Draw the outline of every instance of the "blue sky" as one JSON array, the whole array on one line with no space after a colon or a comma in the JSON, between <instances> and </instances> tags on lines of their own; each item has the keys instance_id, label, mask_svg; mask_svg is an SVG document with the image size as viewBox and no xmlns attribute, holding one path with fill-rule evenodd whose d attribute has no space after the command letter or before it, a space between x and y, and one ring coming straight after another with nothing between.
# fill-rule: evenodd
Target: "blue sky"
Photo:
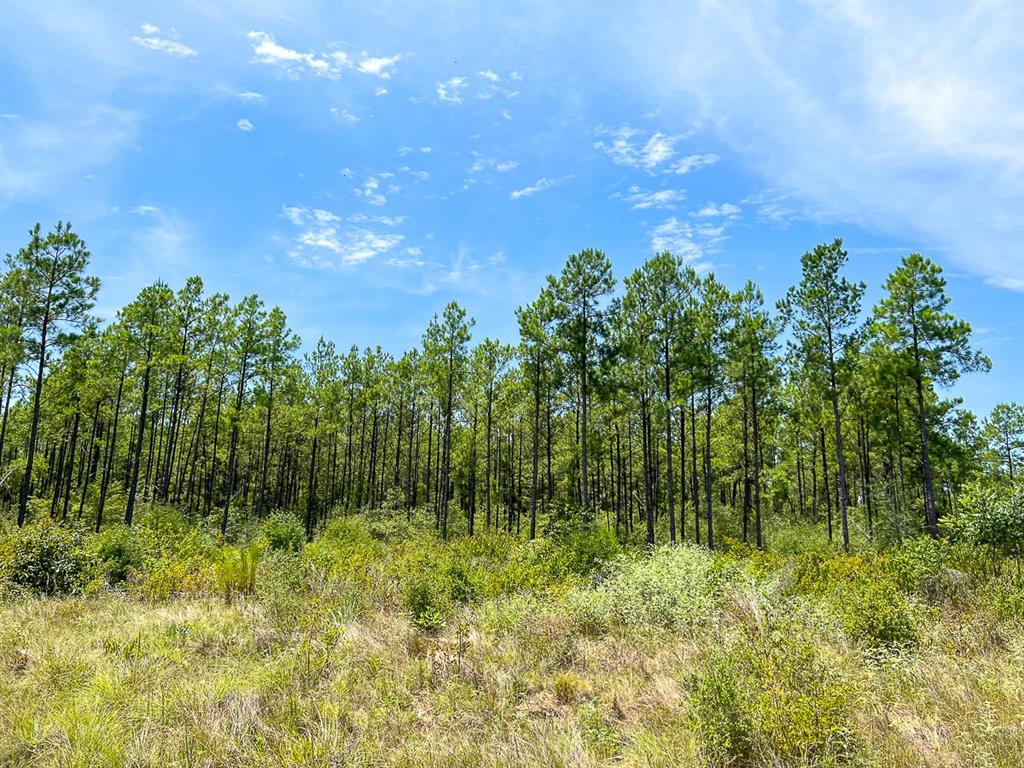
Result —
<instances>
[{"instance_id":1,"label":"blue sky","mask_svg":"<svg viewBox=\"0 0 1024 768\"><path fill-rule=\"evenodd\" d=\"M969 375L955 390L979 413L1000 400L1021 399L1024 353L1024 8L1020 3L666 5L217 3L64 5L5 3L0 25L0 251L16 251L31 223L70 219L92 249L93 271L104 280L98 312L108 316L156 277L177 286L191 273L237 298L250 291L283 308L307 345L322 333L342 346L379 344L395 353L417 343L430 316L455 297L477 318L476 334L515 339L514 307L530 300L571 251L598 246L610 255L620 280L656 249L669 248L737 287L751 276L774 301L798 278L800 253L840 235L851 253L850 275L868 282L871 303L900 256L917 249L944 265L955 311L969 320L995 367L989 376Z\"/></svg>"}]
</instances>

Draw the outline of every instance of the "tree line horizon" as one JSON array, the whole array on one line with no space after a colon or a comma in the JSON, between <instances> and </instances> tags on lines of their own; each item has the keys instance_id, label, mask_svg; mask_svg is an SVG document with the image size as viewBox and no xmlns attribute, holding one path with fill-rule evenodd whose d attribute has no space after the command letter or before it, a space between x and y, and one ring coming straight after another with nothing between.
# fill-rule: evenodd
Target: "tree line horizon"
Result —
<instances>
[{"instance_id":1,"label":"tree line horizon","mask_svg":"<svg viewBox=\"0 0 1024 768\"><path fill-rule=\"evenodd\" d=\"M667 251L655 254L624 279L621 296L605 252L589 248L570 255L559 275L549 275L535 300L516 309L520 340L513 346L487 337L472 345L473 318L454 300L430 321L418 346L396 357L376 348L340 350L324 337L303 356L284 313L252 294L233 304L225 293L207 293L198 275L176 290L159 280L146 287L106 325L91 315L101 281L87 274L90 252L68 223L44 234L38 223L0 275L0 502L22 525L37 517L83 521L98 531L114 520L130 527L141 503L173 504L193 521L208 520L226 534L232 526L280 511L298 514L310 539L333 515L383 507L399 515L431 513L442 540L454 529L472 536L478 526L537 537L539 524L597 523L650 546L691 540L714 549L723 534L764 548L766 517L820 525L849 552L854 537L893 543L922 532L937 538L963 484L984 473L1015 478L1024 448L1024 408L1003 402L983 421L940 393L965 372L990 370L991 361L972 345L970 324L950 313L942 268L917 252L904 257L885 281L883 298L871 309L862 306L866 285L843 275L849 259L840 239L818 245L801 256L801 279L772 307L751 279L736 292Z\"/></svg>"}]
</instances>

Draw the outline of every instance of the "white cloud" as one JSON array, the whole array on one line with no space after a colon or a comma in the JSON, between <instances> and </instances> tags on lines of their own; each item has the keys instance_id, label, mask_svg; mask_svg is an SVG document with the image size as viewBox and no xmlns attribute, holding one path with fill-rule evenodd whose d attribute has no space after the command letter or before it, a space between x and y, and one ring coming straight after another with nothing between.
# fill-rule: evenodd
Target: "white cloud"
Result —
<instances>
[{"instance_id":1,"label":"white cloud","mask_svg":"<svg viewBox=\"0 0 1024 768\"><path fill-rule=\"evenodd\" d=\"M307 52L301 52L281 46L267 33L260 31L250 31L247 36L252 41L254 60L259 63L278 66L292 72L305 68L321 76L336 76L341 66L347 65L347 56L343 59L336 57L332 60Z\"/></svg>"},{"instance_id":2,"label":"white cloud","mask_svg":"<svg viewBox=\"0 0 1024 768\"><path fill-rule=\"evenodd\" d=\"M374 94L379 97L388 95L389 92L387 88L381 87L375 88Z\"/></svg>"},{"instance_id":3,"label":"white cloud","mask_svg":"<svg viewBox=\"0 0 1024 768\"><path fill-rule=\"evenodd\" d=\"M700 218L722 217L731 218L738 216L741 211L740 207L728 203L717 205L713 203L708 203L693 214Z\"/></svg>"},{"instance_id":4,"label":"white cloud","mask_svg":"<svg viewBox=\"0 0 1024 768\"><path fill-rule=\"evenodd\" d=\"M333 118L341 122L352 124L359 122L361 118L355 115L346 109L335 107L331 107L329 111Z\"/></svg>"},{"instance_id":5,"label":"white cloud","mask_svg":"<svg viewBox=\"0 0 1024 768\"><path fill-rule=\"evenodd\" d=\"M506 109L507 110L502 110L501 115L505 120L510 120L512 119L512 115L510 111Z\"/></svg>"},{"instance_id":6,"label":"white cloud","mask_svg":"<svg viewBox=\"0 0 1024 768\"><path fill-rule=\"evenodd\" d=\"M505 173L515 169L519 165L518 161L512 160L505 160L499 161L494 159L481 156L475 152L476 158L472 165L467 169L470 174L478 173L492 169L500 173Z\"/></svg>"},{"instance_id":7,"label":"white cloud","mask_svg":"<svg viewBox=\"0 0 1024 768\"><path fill-rule=\"evenodd\" d=\"M131 213L139 215L157 215L161 213L161 209L156 206L143 204L135 206L129 209Z\"/></svg>"},{"instance_id":8,"label":"white cloud","mask_svg":"<svg viewBox=\"0 0 1024 768\"><path fill-rule=\"evenodd\" d=\"M364 182L363 186L353 190L356 195L362 198L372 205L377 206L383 206L387 201L386 197L379 191L380 183L377 178L371 176Z\"/></svg>"},{"instance_id":9,"label":"white cloud","mask_svg":"<svg viewBox=\"0 0 1024 768\"><path fill-rule=\"evenodd\" d=\"M685 192L681 190L669 189L657 191L644 191L639 186L633 185L623 197L633 209L640 210L654 208L674 208L675 204L686 199Z\"/></svg>"},{"instance_id":10,"label":"white cloud","mask_svg":"<svg viewBox=\"0 0 1024 768\"><path fill-rule=\"evenodd\" d=\"M238 99L246 103L253 103L260 104L265 103L266 100L263 94L253 91L241 91L236 94Z\"/></svg>"},{"instance_id":11,"label":"white cloud","mask_svg":"<svg viewBox=\"0 0 1024 768\"><path fill-rule=\"evenodd\" d=\"M280 67L293 78L304 72L335 80L345 70L355 70L363 74L373 75L385 79L390 78L401 55L387 57L365 57L356 65L347 52L337 49L319 53L309 51L305 52L285 47L277 42L270 34L262 31L250 31L247 35L253 45L253 62Z\"/></svg>"},{"instance_id":12,"label":"white cloud","mask_svg":"<svg viewBox=\"0 0 1024 768\"><path fill-rule=\"evenodd\" d=\"M650 169L655 168L659 165L672 157L675 153L673 146L676 139L657 132L649 138L640 154L641 163L644 168Z\"/></svg>"},{"instance_id":13,"label":"white cloud","mask_svg":"<svg viewBox=\"0 0 1024 768\"><path fill-rule=\"evenodd\" d=\"M500 82L501 78L498 74L492 71L488 70L484 70L477 73L479 76L492 82Z\"/></svg>"},{"instance_id":14,"label":"white cloud","mask_svg":"<svg viewBox=\"0 0 1024 768\"><path fill-rule=\"evenodd\" d=\"M1024 278L1008 276L995 276L986 278L986 282L992 285L1009 290L1020 292L1024 292Z\"/></svg>"},{"instance_id":15,"label":"white cloud","mask_svg":"<svg viewBox=\"0 0 1024 768\"><path fill-rule=\"evenodd\" d=\"M140 27L143 36L136 35L131 38L136 44L151 50L161 52L170 55L185 58L197 56L196 50L179 41L158 36L160 29L154 25L143 23ZM174 34L174 30L170 31Z\"/></svg>"},{"instance_id":16,"label":"white cloud","mask_svg":"<svg viewBox=\"0 0 1024 768\"><path fill-rule=\"evenodd\" d=\"M509 195L510 199L518 199L530 196L542 191L558 186L559 181L546 178L541 178L535 184L510 192Z\"/></svg>"},{"instance_id":17,"label":"white cloud","mask_svg":"<svg viewBox=\"0 0 1024 768\"><path fill-rule=\"evenodd\" d=\"M1021 29L1024 24L1024 4L1006 3L932 5L927 14L917 5L849 2L800 8L786 3L703 5L669 25L662 13L646 12L620 37L633 65L629 73L650 101L696 108L704 125L752 171L795 202L790 207L777 201L763 203L758 217L785 222L796 206L809 218L850 223L869 231L947 249L959 265L994 284L1012 287L1021 280L1024 233L1024 81L1021 77ZM676 46L676 28L688 29L688 44Z\"/></svg>"},{"instance_id":18,"label":"white cloud","mask_svg":"<svg viewBox=\"0 0 1024 768\"><path fill-rule=\"evenodd\" d=\"M436 90L437 96L440 101L456 104L462 104L462 94L468 82L465 78L456 76L449 79L449 80L437 83Z\"/></svg>"},{"instance_id":19,"label":"white cloud","mask_svg":"<svg viewBox=\"0 0 1024 768\"><path fill-rule=\"evenodd\" d=\"M395 69L397 63L401 58L401 54L388 57L371 57L363 59L358 65L358 69L361 73L374 75L383 79L389 79L392 75Z\"/></svg>"},{"instance_id":20,"label":"white cloud","mask_svg":"<svg viewBox=\"0 0 1024 768\"><path fill-rule=\"evenodd\" d=\"M593 146L605 152L616 164L646 171L650 173L667 173L684 174L690 171L716 162L718 158L711 154L692 154L676 159L675 144L684 138L680 135L670 135L657 131L644 139L642 131L627 124L614 129L599 128L595 131L600 138Z\"/></svg>"},{"instance_id":21,"label":"white cloud","mask_svg":"<svg viewBox=\"0 0 1024 768\"><path fill-rule=\"evenodd\" d=\"M374 231L365 226L339 227L341 218L328 211L297 206L284 206L281 215L302 231L295 238L296 247L289 252L293 260L305 266L324 268L355 266L392 251L404 241L404 235L397 233L382 233ZM371 222L391 224L401 223L399 219L385 220L381 217L365 217L358 219L359 223Z\"/></svg>"},{"instance_id":22,"label":"white cloud","mask_svg":"<svg viewBox=\"0 0 1024 768\"><path fill-rule=\"evenodd\" d=\"M432 147L428 146L424 146L420 147L420 152L426 154L428 154L432 152Z\"/></svg>"},{"instance_id":23,"label":"white cloud","mask_svg":"<svg viewBox=\"0 0 1024 768\"><path fill-rule=\"evenodd\" d=\"M719 158L713 154L692 154L681 158L672 165L671 171L677 174L686 174L693 170L712 165L717 162Z\"/></svg>"},{"instance_id":24,"label":"white cloud","mask_svg":"<svg viewBox=\"0 0 1024 768\"><path fill-rule=\"evenodd\" d=\"M245 132L249 132L254 131L255 127L249 119L244 118L239 120L238 120L236 124L239 129Z\"/></svg>"},{"instance_id":25,"label":"white cloud","mask_svg":"<svg viewBox=\"0 0 1024 768\"><path fill-rule=\"evenodd\" d=\"M657 253L667 250L689 263L700 262L704 257L704 250L702 246L697 240L697 234L688 223L672 217L653 228L650 233L652 252Z\"/></svg>"},{"instance_id":26,"label":"white cloud","mask_svg":"<svg viewBox=\"0 0 1024 768\"><path fill-rule=\"evenodd\" d=\"M334 226L328 226L304 232L298 236L297 243L317 249L326 250L336 254L341 265L346 266L360 264L380 254L390 251L404 240L404 236L400 234L379 234L366 229L355 228L341 234Z\"/></svg>"},{"instance_id":27,"label":"white cloud","mask_svg":"<svg viewBox=\"0 0 1024 768\"><path fill-rule=\"evenodd\" d=\"M348 217L348 221L355 223L362 223L369 222L383 224L387 226L399 226L405 222L405 216L392 217L380 215L375 215L355 214Z\"/></svg>"},{"instance_id":28,"label":"white cloud","mask_svg":"<svg viewBox=\"0 0 1024 768\"><path fill-rule=\"evenodd\" d=\"M638 140L642 132L628 125L624 125L614 129L599 128L596 133L604 138L594 143L594 147L602 150L617 164L653 172L669 160L675 155L674 143L681 137L671 136L657 131L645 140Z\"/></svg>"}]
</instances>

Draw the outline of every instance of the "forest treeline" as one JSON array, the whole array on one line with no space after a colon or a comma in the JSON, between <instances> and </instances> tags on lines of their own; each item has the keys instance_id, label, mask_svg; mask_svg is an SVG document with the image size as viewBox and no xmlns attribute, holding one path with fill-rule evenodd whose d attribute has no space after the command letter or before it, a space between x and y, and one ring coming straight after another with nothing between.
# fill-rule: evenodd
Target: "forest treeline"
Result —
<instances>
[{"instance_id":1,"label":"forest treeline","mask_svg":"<svg viewBox=\"0 0 1024 768\"><path fill-rule=\"evenodd\" d=\"M951 314L941 267L917 253L905 257L889 276L877 306L864 307L865 285L850 278L841 239L803 254L801 279L772 307L752 280L732 291L711 272L700 274L671 253L658 253L625 278L619 291L606 254L588 249L572 255L529 305L518 308L519 343L473 339L473 319L454 301L428 323L419 346L396 357L378 348L341 350L323 337L305 355L283 312L251 294L236 302L192 277L176 288L156 281L105 324L92 315L100 280L88 274L90 253L69 224L60 223L46 234L37 225L0 277L0 502L19 525L39 516L130 526L141 503L174 504L191 520L214 521L221 531L284 509L301 515L309 538L333 516L382 505L397 515L432 514L440 537L486 527L536 536L560 521L583 521L650 544L690 540L714 548L724 535L765 547L765 520L782 518L816 523L848 550L852 536L894 542L923 531L937 537L964 484L980 475L1015 478L1024 452L1024 408L1004 403L981 421L942 391L963 373L990 369L990 362L972 343L970 325Z\"/></svg>"}]
</instances>

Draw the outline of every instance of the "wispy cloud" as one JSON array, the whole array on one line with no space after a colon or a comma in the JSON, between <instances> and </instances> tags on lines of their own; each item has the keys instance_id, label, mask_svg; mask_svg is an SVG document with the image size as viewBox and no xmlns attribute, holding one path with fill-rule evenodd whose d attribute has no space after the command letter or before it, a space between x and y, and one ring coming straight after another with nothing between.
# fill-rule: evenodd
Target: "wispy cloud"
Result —
<instances>
[{"instance_id":1,"label":"wispy cloud","mask_svg":"<svg viewBox=\"0 0 1024 768\"><path fill-rule=\"evenodd\" d=\"M341 217L322 209L312 209L301 206L284 206L281 216L301 230L294 238L294 247L288 252L292 260L304 266L320 268L349 267L361 264L395 249L405 240L404 235L394 232L377 232L364 225L371 222L384 223L373 217L366 217L359 220L360 226L341 227ZM395 225L399 220L389 220L386 224Z\"/></svg>"},{"instance_id":2,"label":"wispy cloud","mask_svg":"<svg viewBox=\"0 0 1024 768\"><path fill-rule=\"evenodd\" d=\"M239 129L244 132L251 132L255 130L255 125L248 119L244 118L239 120L238 120L236 124Z\"/></svg>"},{"instance_id":3,"label":"wispy cloud","mask_svg":"<svg viewBox=\"0 0 1024 768\"><path fill-rule=\"evenodd\" d=\"M676 174L685 174L697 169L715 164L719 159L717 155L711 154L692 154L683 157L673 163L670 170Z\"/></svg>"},{"instance_id":4,"label":"wispy cloud","mask_svg":"<svg viewBox=\"0 0 1024 768\"><path fill-rule=\"evenodd\" d=\"M593 144L594 148L604 151L612 161L619 165L643 170L652 173L662 172L685 173L693 168L708 164L716 159L710 155L692 155L670 163L676 156L676 144L684 137L676 135L670 135L658 131L646 136L643 131L627 124L613 129L600 127L595 131L600 138Z\"/></svg>"},{"instance_id":5,"label":"wispy cloud","mask_svg":"<svg viewBox=\"0 0 1024 768\"><path fill-rule=\"evenodd\" d=\"M1020 3L930 5L931 13L903 4L849 2L817 5L809 12L787 3L702 5L684 21L689 32L687 46L675 45L675 25L666 25L662 14L646 12L641 23L627 32L637 78L648 99L672 104L682 92L699 105L702 119L735 156L794 202L765 201L757 212L762 220L784 222L796 207L813 217L846 222L874 232L945 246L963 267L997 285L1012 288L1019 284L1024 243L1024 82L1021 78L1021 29L1024 11Z\"/></svg>"},{"instance_id":6,"label":"wispy cloud","mask_svg":"<svg viewBox=\"0 0 1024 768\"><path fill-rule=\"evenodd\" d=\"M709 265L704 263L705 253L704 245L700 241L700 235L688 222L672 217L657 225L650 232L650 245L652 252L657 253L664 251L669 251L683 260L696 266L705 268Z\"/></svg>"},{"instance_id":7,"label":"wispy cloud","mask_svg":"<svg viewBox=\"0 0 1024 768\"><path fill-rule=\"evenodd\" d=\"M265 96L261 93L254 91L239 91L236 95L239 100L245 103L262 104L266 102Z\"/></svg>"},{"instance_id":8,"label":"wispy cloud","mask_svg":"<svg viewBox=\"0 0 1024 768\"><path fill-rule=\"evenodd\" d=\"M362 197L365 201L374 206L382 206L387 202L387 198L380 190L381 185L379 180L375 177L371 177L367 178L361 187L358 187L353 190L356 196Z\"/></svg>"},{"instance_id":9,"label":"wispy cloud","mask_svg":"<svg viewBox=\"0 0 1024 768\"><path fill-rule=\"evenodd\" d=\"M713 203L708 203L692 214L699 218L713 218L717 217L734 218L740 214L741 210L738 206L728 203L717 205Z\"/></svg>"},{"instance_id":10,"label":"wispy cloud","mask_svg":"<svg viewBox=\"0 0 1024 768\"><path fill-rule=\"evenodd\" d=\"M261 31L249 31L248 37L253 47L253 62L275 66L282 69L292 77L307 73L331 79L337 78L344 70L351 70L385 79L390 78L394 72L401 55L378 57L363 56L357 64L350 54L340 49L334 49L323 52L302 51L290 48L280 44L268 33Z\"/></svg>"},{"instance_id":11,"label":"wispy cloud","mask_svg":"<svg viewBox=\"0 0 1024 768\"><path fill-rule=\"evenodd\" d=\"M509 192L510 199L519 199L531 196L539 192L558 186L560 181L548 178L542 178L533 184L523 188Z\"/></svg>"},{"instance_id":12,"label":"wispy cloud","mask_svg":"<svg viewBox=\"0 0 1024 768\"><path fill-rule=\"evenodd\" d=\"M340 69L349 65L348 55L339 52L330 57L322 56L309 52L301 52L278 44L273 37L263 31L250 31L247 36L252 43L254 61L261 63L280 67L294 74L302 70L308 70L322 76L336 76Z\"/></svg>"},{"instance_id":13,"label":"wispy cloud","mask_svg":"<svg viewBox=\"0 0 1024 768\"><path fill-rule=\"evenodd\" d=\"M392 75L395 69L397 62L402 58L400 54L388 57L369 57L362 60L358 65L358 69L361 73L374 75L383 79L389 79Z\"/></svg>"},{"instance_id":14,"label":"wispy cloud","mask_svg":"<svg viewBox=\"0 0 1024 768\"><path fill-rule=\"evenodd\" d=\"M475 174L489 170L493 170L499 173L506 173L513 170L519 166L518 161L508 159L504 160L497 160L493 158L486 157L474 152L476 158L473 163L467 170L469 174Z\"/></svg>"},{"instance_id":15,"label":"wispy cloud","mask_svg":"<svg viewBox=\"0 0 1024 768\"><path fill-rule=\"evenodd\" d=\"M136 44L148 49L183 58L195 57L198 53L195 49L173 38L176 37L176 32L173 28L169 31L172 38L160 36L160 28L152 24L144 23L140 27L141 35L136 35L131 38Z\"/></svg>"},{"instance_id":16,"label":"wispy cloud","mask_svg":"<svg viewBox=\"0 0 1024 768\"><path fill-rule=\"evenodd\" d=\"M332 117L337 121L349 124L354 124L360 122L361 118L346 109L335 107L331 107L329 111Z\"/></svg>"},{"instance_id":17,"label":"wispy cloud","mask_svg":"<svg viewBox=\"0 0 1024 768\"><path fill-rule=\"evenodd\" d=\"M626 194L622 196L625 201L629 203L633 209L640 210L655 208L674 208L675 204L687 199L684 190L669 189L656 191L646 191L633 184L628 190Z\"/></svg>"},{"instance_id":18,"label":"wispy cloud","mask_svg":"<svg viewBox=\"0 0 1024 768\"><path fill-rule=\"evenodd\" d=\"M437 96L440 101L455 104L461 104L463 91L468 84L467 78L455 76L445 81L437 82L436 91Z\"/></svg>"}]
</instances>

